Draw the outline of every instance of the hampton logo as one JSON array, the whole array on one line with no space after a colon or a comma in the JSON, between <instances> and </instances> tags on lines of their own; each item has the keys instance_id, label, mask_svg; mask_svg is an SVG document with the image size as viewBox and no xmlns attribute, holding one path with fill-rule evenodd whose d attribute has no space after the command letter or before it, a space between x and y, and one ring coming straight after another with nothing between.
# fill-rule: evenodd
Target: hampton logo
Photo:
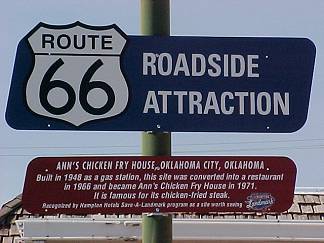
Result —
<instances>
[{"instance_id":1,"label":"hampton logo","mask_svg":"<svg viewBox=\"0 0 324 243\"><path fill-rule=\"evenodd\" d=\"M127 105L128 99L128 87L120 67L120 56L126 42L125 36L118 27L114 25L103 27L98 27L88 26L76 21L76 23L66 26L53 26L41 23L29 34L28 41L33 51L35 58L34 68L28 80L26 90L26 99L28 107L34 112L40 115L63 120L78 126L88 121L115 116L123 112Z\"/></svg>"},{"instance_id":2,"label":"hampton logo","mask_svg":"<svg viewBox=\"0 0 324 243\"><path fill-rule=\"evenodd\" d=\"M272 206L275 202L275 198L269 193L252 193L251 195L247 197L247 201L245 201L247 210L248 209L255 210L259 211L264 210Z\"/></svg>"}]
</instances>

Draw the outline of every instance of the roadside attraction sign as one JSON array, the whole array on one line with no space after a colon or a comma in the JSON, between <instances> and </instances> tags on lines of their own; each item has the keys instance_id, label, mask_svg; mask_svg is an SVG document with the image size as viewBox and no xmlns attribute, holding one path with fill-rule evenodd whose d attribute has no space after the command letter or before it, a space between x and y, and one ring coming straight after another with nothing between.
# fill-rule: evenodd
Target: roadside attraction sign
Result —
<instances>
[{"instance_id":1,"label":"roadside attraction sign","mask_svg":"<svg viewBox=\"0 0 324 243\"><path fill-rule=\"evenodd\" d=\"M30 162L27 169L22 199L23 207L28 211L34 214L55 214L59 213L70 214L119 213L140 214L146 212L195 212L199 213L218 212L280 212L288 210L292 203L293 199L296 175L296 167L293 161L286 157L225 156L157 156L119 156L117 157L39 157Z\"/></svg>"},{"instance_id":2,"label":"roadside attraction sign","mask_svg":"<svg viewBox=\"0 0 324 243\"><path fill-rule=\"evenodd\" d=\"M90 26L77 22L69 25L51 25L40 23L21 40L18 46L6 113L6 121L12 128L26 130L84 130L107 131L157 131L192 132L196 131L217 132L271 132L276 133L296 131L302 127L307 118L315 56L315 46L308 38L243 37L200 37L178 36L167 37L149 36L127 36L117 25L101 26Z\"/></svg>"}]
</instances>

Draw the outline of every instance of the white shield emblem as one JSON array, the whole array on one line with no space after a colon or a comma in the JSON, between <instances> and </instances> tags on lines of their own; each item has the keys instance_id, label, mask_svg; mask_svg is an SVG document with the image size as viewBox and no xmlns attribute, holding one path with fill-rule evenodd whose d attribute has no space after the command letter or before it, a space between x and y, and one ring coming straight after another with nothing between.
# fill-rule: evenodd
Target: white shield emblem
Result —
<instances>
[{"instance_id":1,"label":"white shield emblem","mask_svg":"<svg viewBox=\"0 0 324 243\"><path fill-rule=\"evenodd\" d=\"M91 27L78 22L68 26L56 26L44 25L37 29L28 39L30 45L35 55L35 64L26 86L26 99L28 107L34 112L40 115L63 120L78 126L88 121L106 118L115 116L123 112L127 105L129 96L128 86L120 68L120 55L126 43L126 40L119 29L114 25L106 27Z\"/></svg>"}]
</instances>

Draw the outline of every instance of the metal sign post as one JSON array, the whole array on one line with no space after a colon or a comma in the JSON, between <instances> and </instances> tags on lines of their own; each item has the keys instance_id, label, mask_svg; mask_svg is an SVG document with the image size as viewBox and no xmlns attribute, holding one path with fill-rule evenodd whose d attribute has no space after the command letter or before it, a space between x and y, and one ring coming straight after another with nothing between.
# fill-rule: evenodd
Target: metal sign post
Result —
<instances>
[{"instance_id":1,"label":"metal sign post","mask_svg":"<svg viewBox=\"0 0 324 243\"><path fill-rule=\"evenodd\" d=\"M168 36L170 33L170 4L169 0L141 0L141 31L143 35L149 35ZM145 243L172 243L172 215L152 213L154 214L144 214L142 220L142 242ZM163 132L142 132L142 154L145 155L157 156L162 155L171 155L171 133Z\"/></svg>"}]
</instances>

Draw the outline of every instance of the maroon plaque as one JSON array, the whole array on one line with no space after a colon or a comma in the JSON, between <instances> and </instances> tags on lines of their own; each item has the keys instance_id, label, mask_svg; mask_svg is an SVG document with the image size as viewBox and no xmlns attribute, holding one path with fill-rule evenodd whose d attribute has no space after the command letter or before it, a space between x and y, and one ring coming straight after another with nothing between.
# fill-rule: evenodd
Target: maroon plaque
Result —
<instances>
[{"instance_id":1,"label":"maroon plaque","mask_svg":"<svg viewBox=\"0 0 324 243\"><path fill-rule=\"evenodd\" d=\"M146 212L194 212L198 213L217 212L281 212L286 210L291 206L293 199L296 175L296 167L293 161L285 157L220 156L174 156L170 157L142 156L121 156L119 157L43 157L34 159L28 166L23 193L23 207L28 211L35 214L91 214L98 213L109 214L124 213L140 214Z\"/></svg>"}]
</instances>

